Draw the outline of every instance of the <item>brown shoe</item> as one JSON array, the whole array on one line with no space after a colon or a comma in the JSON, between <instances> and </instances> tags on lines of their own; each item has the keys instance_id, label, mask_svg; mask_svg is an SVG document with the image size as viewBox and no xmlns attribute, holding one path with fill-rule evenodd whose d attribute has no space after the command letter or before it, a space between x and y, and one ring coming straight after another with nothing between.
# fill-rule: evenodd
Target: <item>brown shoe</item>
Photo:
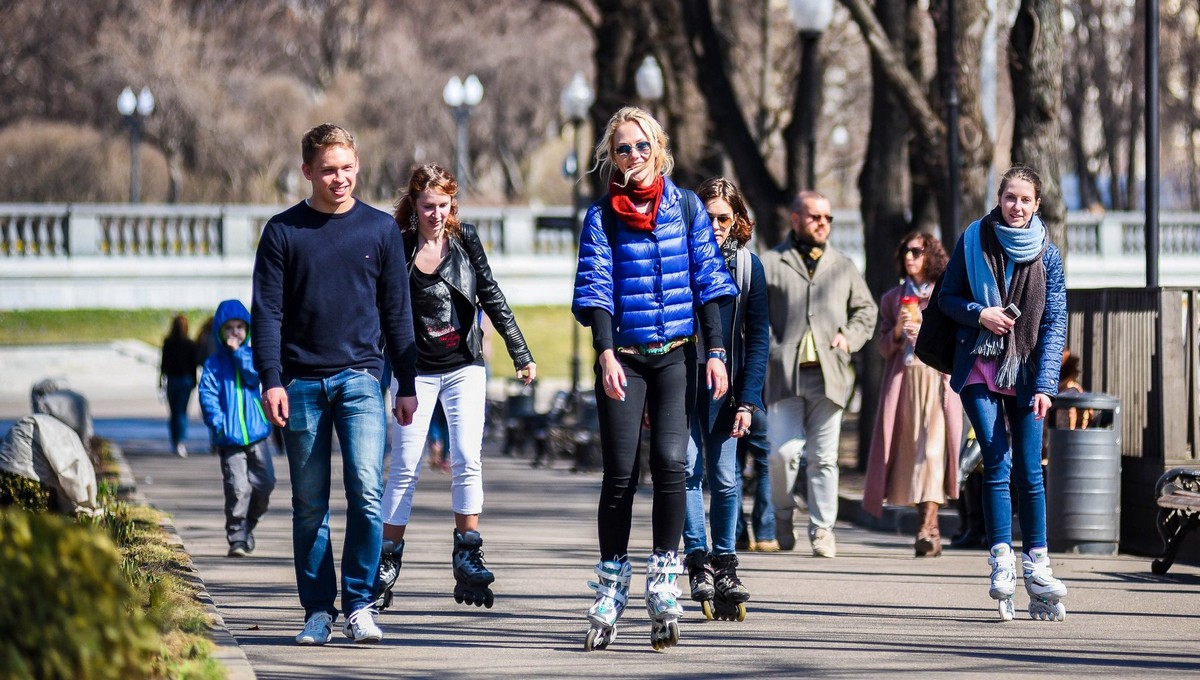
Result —
<instances>
[{"instance_id":1,"label":"brown shoe","mask_svg":"<svg viewBox=\"0 0 1200 680\"><path fill-rule=\"evenodd\" d=\"M765 541L758 541L754 544L753 551L760 552L778 552L781 550L779 542L776 540L767 540Z\"/></svg>"}]
</instances>

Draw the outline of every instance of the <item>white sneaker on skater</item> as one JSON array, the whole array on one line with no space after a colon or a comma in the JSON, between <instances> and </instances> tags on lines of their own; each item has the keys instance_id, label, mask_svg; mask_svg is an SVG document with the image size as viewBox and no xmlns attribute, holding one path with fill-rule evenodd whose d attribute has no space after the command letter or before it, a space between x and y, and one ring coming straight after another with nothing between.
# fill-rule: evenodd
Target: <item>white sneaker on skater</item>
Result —
<instances>
[{"instance_id":1,"label":"white sneaker on skater","mask_svg":"<svg viewBox=\"0 0 1200 680\"><path fill-rule=\"evenodd\" d=\"M327 612L318 612L309 616L302 631L294 638L299 645L323 645L329 642L332 636L332 618Z\"/></svg>"},{"instance_id":2,"label":"white sneaker on skater","mask_svg":"<svg viewBox=\"0 0 1200 680\"><path fill-rule=\"evenodd\" d=\"M368 605L357 610L348 617L343 629L345 636L351 639L356 643L368 644L381 642L383 633L376 623L375 618L377 612L372 606Z\"/></svg>"}]
</instances>

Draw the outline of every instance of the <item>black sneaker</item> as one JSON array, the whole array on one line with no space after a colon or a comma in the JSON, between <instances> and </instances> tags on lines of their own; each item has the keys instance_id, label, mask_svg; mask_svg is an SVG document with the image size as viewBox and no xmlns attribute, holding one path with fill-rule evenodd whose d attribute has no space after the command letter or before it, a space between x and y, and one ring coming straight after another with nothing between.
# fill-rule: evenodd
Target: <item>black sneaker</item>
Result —
<instances>
[{"instance_id":1,"label":"black sneaker","mask_svg":"<svg viewBox=\"0 0 1200 680\"><path fill-rule=\"evenodd\" d=\"M235 557L240 558L248 556L251 552L246 542L239 541L231 544L230 548L227 554L228 557Z\"/></svg>"}]
</instances>

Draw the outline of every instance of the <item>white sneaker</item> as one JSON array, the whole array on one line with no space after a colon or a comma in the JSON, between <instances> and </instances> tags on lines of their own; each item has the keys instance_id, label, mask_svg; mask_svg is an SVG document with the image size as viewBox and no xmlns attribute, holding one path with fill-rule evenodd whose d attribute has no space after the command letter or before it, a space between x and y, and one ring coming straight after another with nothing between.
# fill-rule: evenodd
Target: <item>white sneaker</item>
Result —
<instances>
[{"instance_id":1,"label":"white sneaker","mask_svg":"<svg viewBox=\"0 0 1200 680\"><path fill-rule=\"evenodd\" d=\"M815 557L832 558L836 557L836 542L834 534L830 529L818 528L811 535L811 542L812 552Z\"/></svg>"},{"instance_id":2,"label":"white sneaker","mask_svg":"<svg viewBox=\"0 0 1200 680\"><path fill-rule=\"evenodd\" d=\"M188 458L188 453L185 444L181 442L176 445L175 450L176 455L181 458Z\"/></svg>"},{"instance_id":3,"label":"white sneaker","mask_svg":"<svg viewBox=\"0 0 1200 680\"><path fill-rule=\"evenodd\" d=\"M303 629L295 638L297 643L301 645L323 645L329 642L332 636L332 618L327 612L318 612L311 615L307 620Z\"/></svg>"},{"instance_id":4,"label":"white sneaker","mask_svg":"<svg viewBox=\"0 0 1200 680\"><path fill-rule=\"evenodd\" d=\"M376 611L373 607L368 605L357 610L348 617L343 629L344 635L357 643L368 644L381 642L384 634L375 621Z\"/></svg>"}]
</instances>

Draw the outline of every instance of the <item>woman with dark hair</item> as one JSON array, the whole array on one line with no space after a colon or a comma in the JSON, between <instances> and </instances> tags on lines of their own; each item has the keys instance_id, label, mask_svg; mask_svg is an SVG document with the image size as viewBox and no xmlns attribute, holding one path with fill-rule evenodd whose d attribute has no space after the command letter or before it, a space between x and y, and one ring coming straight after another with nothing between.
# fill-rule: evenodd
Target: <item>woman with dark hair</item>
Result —
<instances>
[{"instance_id":1,"label":"woman with dark hair","mask_svg":"<svg viewBox=\"0 0 1200 680\"><path fill-rule=\"evenodd\" d=\"M389 472L383 498L384 537L376 604L381 610L391 604L392 588L400 570L406 530L434 408L440 402L447 416L454 519L453 571L456 581L454 596L457 602L492 607L494 575L484 566L478 524L483 502L481 454L487 381L478 308L485 312L504 341L519 378L528 384L536 378L536 366L510 308L492 273L476 227L459 221L457 197L459 186L453 175L438 165L429 164L416 167L394 213L403 234L417 350L417 409L409 426L397 426Z\"/></svg>"},{"instance_id":2,"label":"woman with dark hair","mask_svg":"<svg viewBox=\"0 0 1200 680\"><path fill-rule=\"evenodd\" d=\"M590 206L581 230L577 273L572 311L578 323L591 328L597 357L595 390L600 426L603 475L598 513L599 561L596 566L596 599L587 616L592 624L584 649L603 649L615 638L615 625L626 604L632 570L628 552L644 412L649 418L649 464L653 481L653 550L647 561L645 603L652 622L651 643L657 649L674 645L679 637L678 575L684 570L677 553L685 518L685 457L697 376L695 335L702 334L706 349L705 378L713 399L721 399L727 390L726 355L718 309L719 299L738 293L724 265L708 217L695 194L679 188L667 177L673 166L666 133L652 115L636 107L623 107L610 118L595 151L596 164L609 184L609 192ZM693 322L698 308L700 324Z\"/></svg>"},{"instance_id":3,"label":"woman with dark hair","mask_svg":"<svg viewBox=\"0 0 1200 680\"><path fill-rule=\"evenodd\" d=\"M735 548L741 501L741 478L737 454L739 439L750 435L754 413L764 410L762 396L769 345L765 274L760 261L746 246L754 229L741 191L727 179L717 176L706 181L696 190L709 217L726 266L739 288L737 297L721 298L719 307L723 343L726 350L730 389L723 398L715 400L706 388L694 391L695 409L687 452L687 510L683 538L692 599L701 603L706 619L743 620L750 594L737 574L738 559ZM708 477L712 550L708 551L702 483ZM758 435L765 440L765 420L761 420ZM762 468L766 468L766 451L762 451ZM757 535L764 543L769 537Z\"/></svg>"},{"instance_id":4,"label":"woman with dark hair","mask_svg":"<svg viewBox=\"0 0 1200 680\"><path fill-rule=\"evenodd\" d=\"M867 466L863 508L880 517L884 501L893 506L917 506L920 522L914 543L915 556L939 556L942 550L938 511L948 498L958 497L958 454L963 430L963 411L958 395L949 389L949 377L922 363L912 352L921 324L921 312L929 303L935 280L944 272L948 259L940 241L927 233L913 232L903 237L895 255L902 282L881 297L878 347L885 360L879 402Z\"/></svg>"},{"instance_id":5,"label":"woman with dark hair","mask_svg":"<svg viewBox=\"0 0 1200 680\"><path fill-rule=\"evenodd\" d=\"M1068 594L1065 585L1053 575L1047 551L1045 498L1041 462L1043 423L1058 389L1067 322L1066 291L1062 259L1037 213L1040 206L1041 179L1027 166L1014 166L1001 177L997 206L987 215L970 225L961 237L948 266L938 299L942 311L959 324L950 386L959 393L981 449L984 466L984 513L990 551L991 580L989 595L996 600L1002 621L1013 618L1017 559L1012 547L1010 477L1016 482L1023 549L1022 572L1031 618L1062 621L1067 613L1060 600Z\"/></svg>"},{"instance_id":6,"label":"woman with dark hair","mask_svg":"<svg viewBox=\"0 0 1200 680\"><path fill-rule=\"evenodd\" d=\"M169 432L172 450L179 457L187 458L186 441L188 434L188 410L191 393L196 389L199 360L197 344L188 337L188 320L185 314L177 314L173 319L169 335L164 338L160 364L160 386L165 387L166 396L169 409Z\"/></svg>"}]
</instances>

